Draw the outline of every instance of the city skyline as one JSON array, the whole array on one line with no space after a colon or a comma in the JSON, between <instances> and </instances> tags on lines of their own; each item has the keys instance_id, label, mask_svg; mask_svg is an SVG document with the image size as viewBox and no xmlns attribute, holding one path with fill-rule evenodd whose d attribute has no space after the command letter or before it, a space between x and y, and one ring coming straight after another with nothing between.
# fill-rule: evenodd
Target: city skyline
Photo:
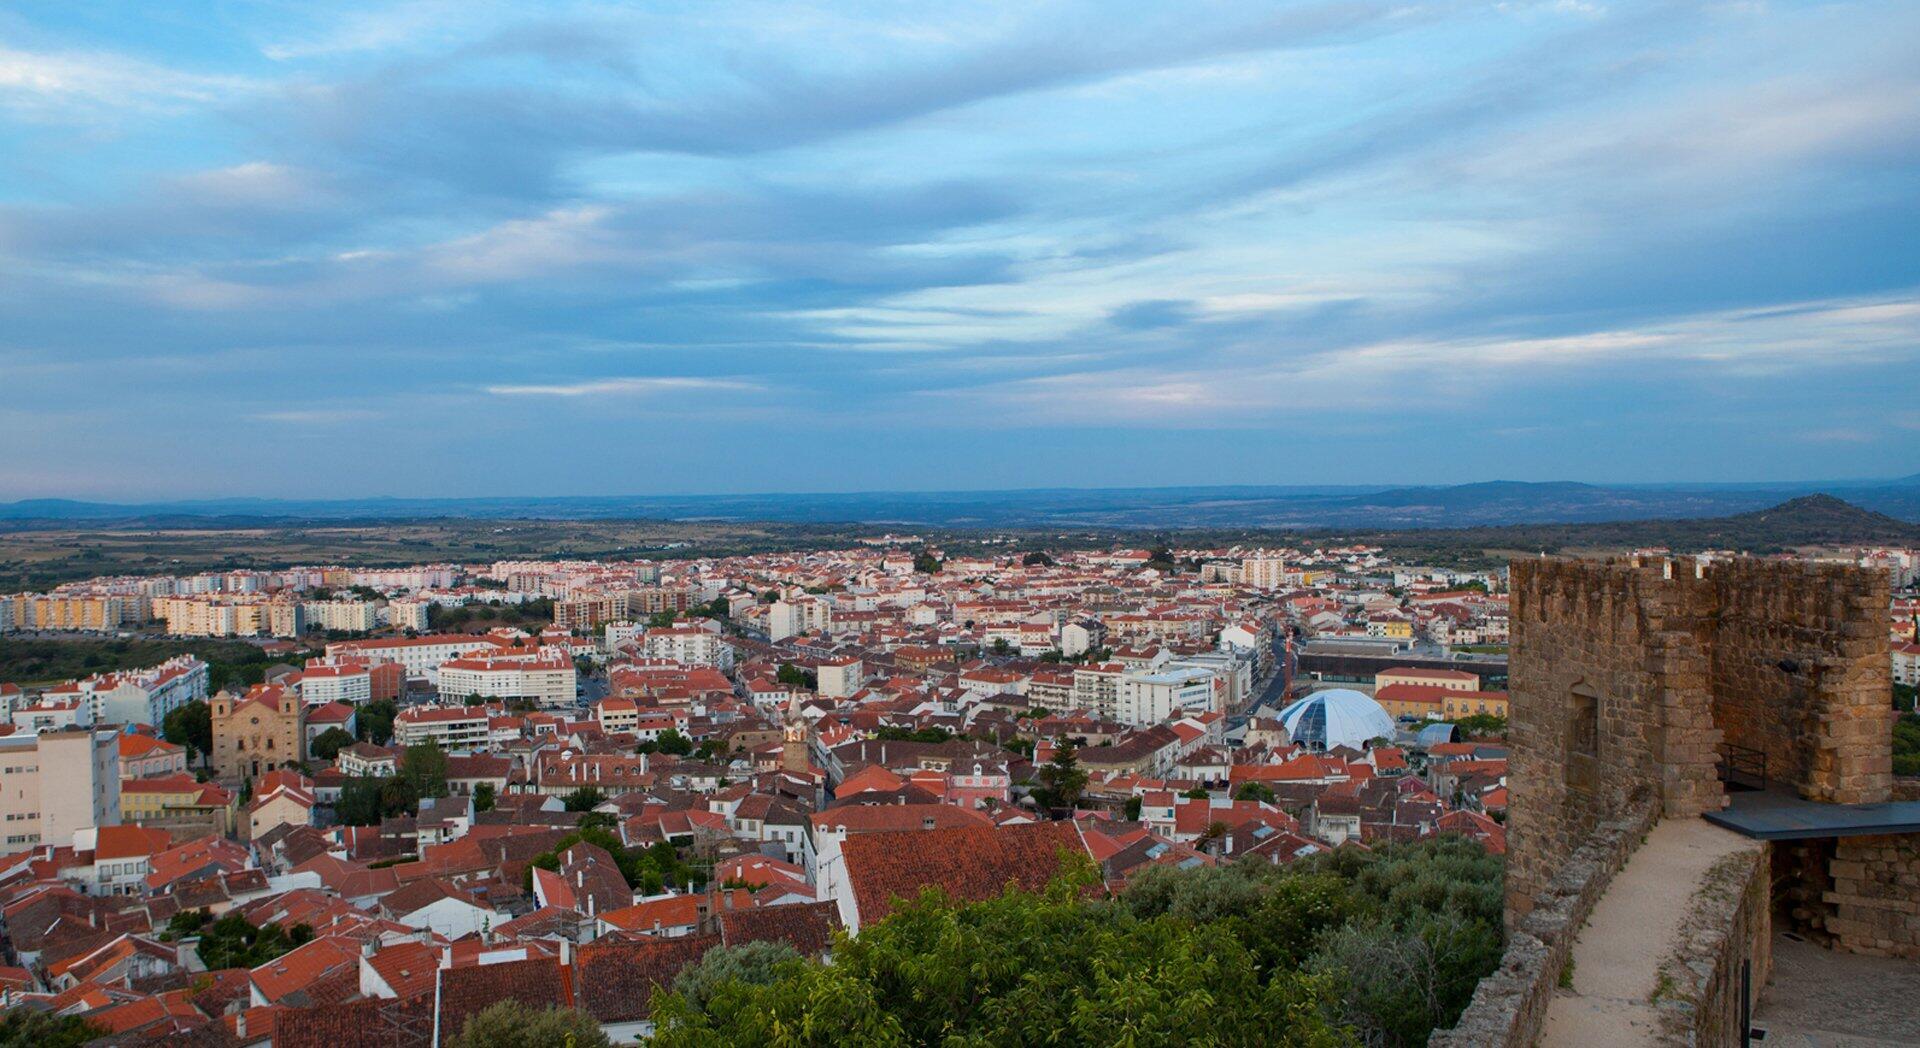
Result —
<instances>
[{"instance_id":1,"label":"city skyline","mask_svg":"<svg viewBox=\"0 0 1920 1048\"><path fill-rule=\"evenodd\" d=\"M1559 2L1533 5L1228 5L1117 20L1098 5L883 11L848 5L706 5L684 9L415 3L289 11L211 4L98 12L27 3L0 17L0 409L12 437L0 497L94 499L830 492L1486 480L1781 481L1911 474L1920 418L1903 377L1920 358L1919 73L1909 59L1920 13L1894 4L1653 6Z\"/></svg>"}]
</instances>

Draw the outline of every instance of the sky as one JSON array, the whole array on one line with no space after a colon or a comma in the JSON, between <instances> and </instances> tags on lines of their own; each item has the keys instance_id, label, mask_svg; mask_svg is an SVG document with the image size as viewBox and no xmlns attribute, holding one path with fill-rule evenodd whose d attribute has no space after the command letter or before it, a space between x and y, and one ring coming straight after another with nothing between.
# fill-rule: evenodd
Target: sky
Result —
<instances>
[{"instance_id":1,"label":"sky","mask_svg":"<svg viewBox=\"0 0 1920 1048\"><path fill-rule=\"evenodd\" d=\"M1347 2L679 3L12 3L0 10L0 499L531 495L1517 480L1746 481L1898 476L1920 465L1920 4L1882 3Z\"/></svg>"}]
</instances>

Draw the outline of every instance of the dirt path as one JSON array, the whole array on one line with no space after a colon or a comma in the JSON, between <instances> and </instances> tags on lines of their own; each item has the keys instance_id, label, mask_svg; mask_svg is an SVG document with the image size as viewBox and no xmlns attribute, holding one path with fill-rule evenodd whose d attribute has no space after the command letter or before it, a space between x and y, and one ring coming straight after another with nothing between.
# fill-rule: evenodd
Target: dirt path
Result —
<instances>
[{"instance_id":1,"label":"dirt path","mask_svg":"<svg viewBox=\"0 0 1920 1048\"><path fill-rule=\"evenodd\" d=\"M1658 1016L1649 1002L1656 987L1658 965L1673 950L1675 935L1706 872L1720 857L1753 846L1754 842L1699 819L1677 819L1660 822L1613 881L1574 942L1572 990L1561 989L1550 1004L1540 1044L1546 1048L1581 1048L1654 1044Z\"/></svg>"}]
</instances>

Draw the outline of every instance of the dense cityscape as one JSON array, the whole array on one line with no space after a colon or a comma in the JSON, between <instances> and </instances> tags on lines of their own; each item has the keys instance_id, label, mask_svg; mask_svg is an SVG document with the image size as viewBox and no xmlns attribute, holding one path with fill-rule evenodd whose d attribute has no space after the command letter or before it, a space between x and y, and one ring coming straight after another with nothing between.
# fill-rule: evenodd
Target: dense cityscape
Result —
<instances>
[{"instance_id":1,"label":"dense cityscape","mask_svg":"<svg viewBox=\"0 0 1920 1048\"><path fill-rule=\"evenodd\" d=\"M955 900L989 900L1011 885L1035 892L1076 866L1115 897L1168 871L1256 864L1284 867L1339 851L1460 838L1496 858L1506 850L1509 607L1505 571L1464 572L1389 562L1376 548L1125 549L948 556L913 535L884 535L851 548L685 561L507 561L386 568L320 567L91 579L0 599L0 628L11 638L242 638L259 658L217 667L190 653L65 681L2 685L5 827L0 860L8 1004L81 1019L97 1032L151 1036L220 1028L239 1042L326 1043L323 1031L387 1023L400 1044L409 1008L452 1030L503 997L534 1008L572 1002L618 1042L654 1033L653 995L682 989L709 949L753 945L816 961L930 887ZM1896 686L1914 684L1920 599L1908 594L1885 609ZM1827 558L1887 571L1899 590L1913 586L1920 550L1860 549Z\"/></svg>"},{"instance_id":2,"label":"dense cityscape","mask_svg":"<svg viewBox=\"0 0 1920 1048\"><path fill-rule=\"evenodd\" d=\"M1201 3L554 0L8 1L0 5L0 1048L1920 1048L1920 207L1920 3L1879 0L1205 0Z\"/></svg>"}]
</instances>

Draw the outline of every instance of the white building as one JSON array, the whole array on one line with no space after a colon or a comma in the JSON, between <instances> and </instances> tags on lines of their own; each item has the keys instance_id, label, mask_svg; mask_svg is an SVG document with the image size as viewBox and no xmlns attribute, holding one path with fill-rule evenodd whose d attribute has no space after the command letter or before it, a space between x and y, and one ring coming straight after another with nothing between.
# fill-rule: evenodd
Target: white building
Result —
<instances>
[{"instance_id":1,"label":"white building","mask_svg":"<svg viewBox=\"0 0 1920 1048\"><path fill-rule=\"evenodd\" d=\"M91 702L84 696L72 695L57 697L42 695L34 699L21 699L13 701L10 719L17 733L34 734L92 727L94 723Z\"/></svg>"},{"instance_id":2,"label":"white building","mask_svg":"<svg viewBox=\"0 0 1920 1048\"><path fill-rule=\"evenodd\" d=\"M1150 726L1167 720L1170 716L1209 712L1214 709L1215 675L1210 670L1199 668L1184 668L1149 672L1129 672L1121 677L1117 687L1115 715L1121 722L1138 726Z\"/></svg>"},{"instance_id":3,"label":"white building","mask_svg":"<svg viewBox=\"0 0 1920 1048\"><path fill-rule=\"evenodd\" d=\"M1920 644L1909 643L1892 645L1892 674L1894 682L1905 685L1920 685Z\"/></svg>"},{"instance_id":4,"label":"white building","mask_svg":"<svg viewBox=\"0 0 1920 1048\"><path fill-rule=\"evenodd\" d=\"M491 656L454 659L441 664L438 673L438 691L442 701L460 701L474 695L489 699L529 699L542 708L571 706L577 698L576 668L572 660L561 654L531 656Z\"/></svg>"},{"instance_id":5,"label":"white building","mask_svg":"<svg viewBox=\"0 0 1920 1048\"><path fill-rule=\"evenodd\" d=\"M642 638L644 656L651 659L667 659L684 665L710 667L724 672L733 669L734 649L715 633L698 627L684 626L646 631Z\"/></svg>"},{"instance_id":6,"label":"white building","mask_svg":"<svg viewBox=\"0 0 1920 1048\"><path fill-rule=\"evenodd\" d=\"M301 672L297 687L303 702L310 706L318 706L333 702L356 706L370 701L372 684L370 667L363 665L311 666Z\"/></svg>"},{"instance_id":7,"label":"white building","mask_svg":"<svg viewBox=\"0 0 1920 1048\"><path fill-rule=\"evenodd\" d=\"M428 615L433 602L425 600L392 600L387 605L389 626L397 630L408 630L423 632L429 628Z\"/></svg>"},{"instance_id":8,"label":"white building","mask_svg":"<svg viewBox=\"0 0 1920 1048\"><path fill-rule=\"evenodd\" d=\"M42 845L71 846L76 834L120 822L117 731L84 728L0 737L0 854L18 852Z\"/></svg>"},{"instance_id":9,"label":"white building","mask_svg":"<svg viewBox=\"0 0 1920 1048\"><path fill-rule=\"evenodd\" d=\"M1244 586L1262 589L1276 589L1283 588L1290 584L1289 573L1282 558L1275 556L1252 556L1241 559L1239 582ZM1297 573L1293 573L1293 578L1298 578Z\"/></svg>"},{"instance_id":10,"label":"white building","mask_svg":"<svg viewBox=\"0 0 1920 1048\"><path fill-rule=\"evenodd\" d=\"M441 634L414 638L400 638L336 642L326 645L326 656L330 659L343 655L359 656L375 663L396 662L403 666L408 677L437 684L439 665L461 655L506 647L510 641L498 636L461 634Z\"/></svg>"},{"instance_id":11,"label":"white building","mask_svg":"<svg viewBox=\"0 0 1920 1048\"><path fill-rule=\"evenodd\" d=\"M378 608L373 602L357 600L329 600L306 602L303 607L308 626L313 629L343 632L370 632L378 627Z\"/></svg>"},{"instance_id":12,"label":"white building","mask_svg":"<svg viewBox=\"0 0 1920 1048\"><path fill-rule=\"evenodd\" d=\"M489 716L484 706L415 706L401 710L394 720L394 744L404 747L432 741L447 751L465 753L485 749L490 745Z\"/></svg>"},{"instance_id":13,"label":"white building","mask_svg":"<svg viewBox=\"0 0 1920 1048\"><path fill-rule=\"evenodd\" d=\"M44 698L58 703L77 698L89 707L85 723L105 723L158 725L174 710L208 696L208 666L193 655L181 655L144 669L101 674L48 690Z\"/></svg>"},{"instance_id":14,"label":"white building","mask_svg":"<svg viewBox=\"0 0 1920 1048\"><path fill-rule=\"evenodd\" d=\"M843 698L851 696L864 685L865 677L863 662L855 657L823 661L816 667L818 695L828 698Z\"/></svg>"},{"instance_id":15,"label":"white building","mask_svg":"<svg viewBox=\"0 0 1920 1048\"><path fill-rule=\"evenodd\" d=\"M778 600L768 607L768 627L770 639L776 641L804 633L831 631L834 609L830 602L816 597L809 597L794 601Z\"/></svg>"}]
</instances>

